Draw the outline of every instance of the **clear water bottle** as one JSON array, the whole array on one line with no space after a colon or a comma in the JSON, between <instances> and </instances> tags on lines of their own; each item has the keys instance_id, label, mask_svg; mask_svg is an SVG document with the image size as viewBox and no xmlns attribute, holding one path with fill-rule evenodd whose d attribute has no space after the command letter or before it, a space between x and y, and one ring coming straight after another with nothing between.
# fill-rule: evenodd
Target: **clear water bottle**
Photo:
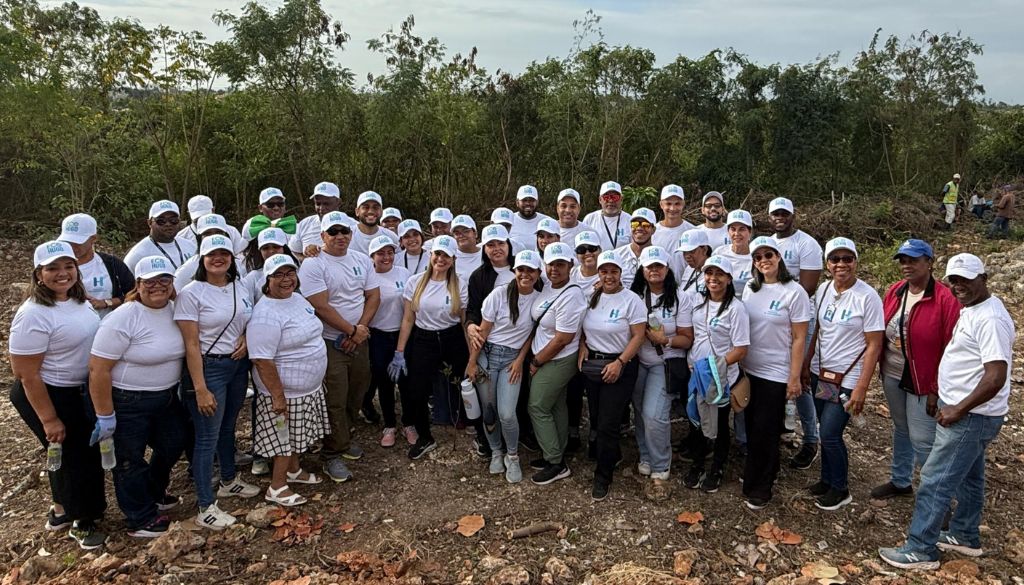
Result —
<instances>
[{"instance_id":1,"label":"clear water bottle","mask_svg":"<svg viewBox=\"0 0 1024 585\"><path fill-rule=\"evenodd\" d=\"M662 322L653 314L648 315L648 324L649 328L653 331L658 331L662 329Z\"/></svg>"},{"instance_id":2,"label":"clear water bottle","mask_svg":"<svg viewBox=\"0 0 1024 585\"><path fill-rule=\"evenodd\" d=\"M54 472L59 470L62 465L62 443L50 442L47 448L47 458L46 467L47 471Z\"/></svg>"},{"instance_id":3,"label":"clear water bottle","mask_svg":"<svg viewBox=\"0 0 1024 585\"><path fill-rule=\"evenodd\" d=\"M273 422L278 441L282 445L289 445L289 432L287 420L284 414L277 414L274 418Z\"/></svg>"},{"instance_id":4,"label":"clear water bottle","mask_svg":"<svg viewBox=\"0 0 1024 585\"><path fill-rule=\"evenodd\" d=\"M851 415L850 421L853 426L857 428L863 428L866 424L866 420L862 411L862 413L855 415ZM844 409L848 409L848 405L850 398L846 393L840 394L840 399Z\"/></svg>"},{"instance_id":5,"label":"clear water bottle","mask_svg":"<svg viewBox=\"0 0 1024 585\"><path fill-rule=\"evenodd\" d=\"M797 426L797 406L795 400L788 400L785 407L785 429L791 432L795 431Z\"/></svg>"},{"instance_id":6,"label":"clear water bottle","mask_svg":"<svg viewBox=\"0 0 1024 585\"><path fill-rule=\"evenodd\" d=\"M112 470L116 465L116 459L114 451L114 443L112 438L107 438L99 442L99 447L101 458L101 467L105 470Z\"/></svg>"}]
</instances>

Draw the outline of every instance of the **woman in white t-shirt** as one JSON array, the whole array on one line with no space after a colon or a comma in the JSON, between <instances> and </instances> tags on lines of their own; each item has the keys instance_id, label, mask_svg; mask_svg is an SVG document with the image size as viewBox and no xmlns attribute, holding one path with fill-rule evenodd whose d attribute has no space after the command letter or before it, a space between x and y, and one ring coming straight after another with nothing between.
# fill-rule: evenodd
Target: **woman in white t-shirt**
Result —
<instances>
[{"instance_id":1,"label":"woman in white t-shirt","mask_svg":"<svg viewBox=\"0 0 1024 585\"><path fill-rule=\"evenodd\" d=\"M723 256L730 260L732 268L733 283L738 295L742 295L748 281L751 277L752 263L750 252L750 243L752 232L753 222L751 214L744 210L734 210L729 212L726 223L730 240L729 244L720 246L714 250L713 254Z\"/></svg>"},{"instance_id":2,"label":"woman in white t-shirt","mask_svg":"<svg viewBox=\"0 0 1024 585\"><path fill-rule=\"evenodd\" d=\"M598 278L597 260L602 251L599 238L596 232L587 229L577 234L574 242L577 264L571 270L571 281L579 285L588 299L601 285Z\"/></svg>"},{"instance_id":3,"label":"woman in white t-shirt","mask_svg":"<svg viewBox=\"0 0 1024 585\"><path fill-rule=\"evenodd\" d=\"M682 254L683 258L682 268L677 278L683 292L697 295L694 300L698 302L705 291L703 267L705 262L712 254L712 248L709 244L707 232L699 229L685 231L680 238L676 252Z\"/></svg>"},{"instance_id":4,"label":"woman in white t-shirt","mask_svg":"<svg viewBox=\"0 0 1024 585\"><path fill-rule=\"evenodd\" d=\"M622 266L615 251L608 251L601 254L597 262L601 287L592 296L582 320L581 350L579 354L579 368L584 375L590 407L592 428L596 430L595 449L597 459L591 497L596 501L602 500L608 495L614 469L621 457L619 427L631 399L637 376L638 364L634 359L645 339L646 312L643 303L635 293L623 287L621 282Z\"/></svg>"},{"instance_id":5,"label":"woman in white t-shirt","mask_svg":"<svg viewBox=\"0 0 1024 585\"><path fill-rule=\"evenodd\" d=\"M220 235L204 238L200 249L201 260L192 283L183 288L176 299L174 318L180 329L185 343L187 370L182 383L183 400L193 420L195 443L192 461L192 471L199 509L197 524L218 531L234 523L236 518L219 508L216 497L255 497L260 489L237 478L234 464L236 419L245 398L250 368L246 345L245 328L252 314L252 303L243 287L232 256L231 239ZM215 495L213 489L213 465L215 453L219 462L220 485Z\"/></svg>"},{"instance_id":6,"label":"woman in white t-shirt","mask_svg":"<svg viewBox=\"0 0 1024 585\"><path fill-rule=\"evenodd\" d=\"M394 264L407 270L413 275L418 274L428 268L429 260L429 252L424 251L424 236L423 231L418 221L411 219L406 219L399 224L398 228L401 250L396 253Z\"/></svg>"},{"instance_id":7,"label":"woman in white t-shirt","mask_svg":"<svg viewBox=\"0 0 1024 585\"><path fill-rule=\"evenodd\" d=\"M101 319L88 302L73 250L68 243L52 241L37 246L27 299L19 306L12 321L9 340L11 366L15 380L9 396L13 406L44 447L51 445L60 446L62 464L48 474L53 501L46 524L47 530L58 530L71 526L69 534L84 548L97 548L105 542L107 536L98 531L96 524L105 511L104 480L98 449L90 446L90 433L94 424L88 403L87 390L89 349Z\"/></svg>"},{"instance_id":8,"label":"woman in white t-shirt","mask_svg":"<svg viewBox=\"0 0 1024 585\"><path fill-rule=\"evenodd\" d=\"M694 331L694 343L687 356L691 369L697 361L715 357L719 378L724 378L732 388L743 374L738 365L747 354L750 341L748 315L742 302L736 296L732 281L732 268L728 260L721 256L711 256L703 265L705 291L694 305L692 311L692 320ZM713 441L713 455L711 468L705 473L705 461L709 447L707 440L694 441L692 445L696 450L692 465L683 482L687 487L713 493L719 489L724 475L724 468L729 456L730 440L729 415L731 411L729 402L717 407L715 419L709 426L715 433L709 434L709 427L703 419L698 432L702 432L706 438Z\"/></svg>"},{"instance_id":9,"label":"woman in white t-shirt","mask_svg":"<svg viewBox=\"0 0 1024 585\"><path fill-rule=\"evenodd\" d=\"M646 495L653 500L664 500L671 494L669 475L672 456L670 411L673 399L684 392L688 378L685 356L693 341L692 312L692 296L681 292L669 264L670 254L660 246L649 246L641 252L639 260L641 267L630 289L640 297L646 309L646 339L640 349L638 374L632 397L634 411L639 459L638 470L641 476L650 477L652 482L646 485Z\"/></svg>"},{"instance_id":10,"label":"woman in white t-shirt","mask_svg":"<svg viewBox=\"0 0 1024 585\"><path fill-rule=\"evenodd\" d=\"M760 510L770 502L780 463L779 438L782 432L787 400L794 400L803 391L800 379L811 306L806 292L787 270L777 243L771 237L757 237L751 245L753 268L752 275L741 296L749 318L751 338L757 340L756 351L748 352L741 365L749 378L751 390L750 402L744 411L748 445L744 471L743 493L748 507Z\"/></svg>"},{"instance_id":11,"label":"woman in white t-shirt","mask_svg":"<svg viewBox=\"0 0 1024 585\"><path fill-rule=\"evenodd\" d=\"M259 455L273 458L272 479L264 500L287 507L305 504L307 499L290 489L289 484L319 484L323 479L300 468L299 456L331 431L322 382L327 368L326 347L322 340L323 325L306 299L296 292L299 286L296 261L289 255L279 254L267 259L264 268L263 296L254 309L246 331L247 347L254 367L253 378L258 391L253 422L255 429L254 450ZM278 426L283 415L287 439L283 441Z\"/></svg>"},{"instance_id":12,"label":"woman in white t-shirt","mask_svg":"<svg viewBox=\"0 0 1024 585\"><path fill-rule=\"evenodd\" d=\"M270 227L260 231L256 238L257 247L254 254L248 254L245 260L245 266L248 271L242 279L242 283L250 299L254 305L263 296L262 289L265 279L262 269L266 260L273 255L284 254L294 258L293 254L287 245L289 236L279 228Z\"/></svg>"},{"instance_id":13,"label":"woman in white t-shirt","mask_svg":"<svg viewBox=\"0 0 1024 585\"><path fill-rule=\"evenodd\" d=\"M840 237L829 241L825 248L826 266L833 278L819 285L815 295L817 326L807 351L802 377L812 389L818 418L822 455L820 480L808 489L816 498L816 507L827 510L836 510L853 501L848 486L848 452L842 435L851 417L861 414L870 382L883 348L885 327L882 302L877 292L868 284L857 278L858 257L854 241Z\"/></svg>"},{"instance_id":14,"label":"woman in white t-shirt","mask_svg":"<svg viewBox=\"0 0 1024 585\"><path fill-rule=\"evenodd\" d=\"M436 376L450 367L451 376L458 376L465 370L469 355L464 323L468 292L466 283L455 271L456 243L452 236L442 235L433 239L429 270L410 277L403 291L404 308L402 321L395 353L387 369L391 379L397 382L403 373L408 376L410 394L408 405L418 438L407 454L412 459L419 459L437 447L430 426L430 411L428 403ZM454 397L445 395L452 405L458 407ZM408 363L405 355L408 348Z\"/></svg>"},{"instance_id":15,"label":"woman in white t-shirt","mask_svg":"<svg viewBox=\"0 0 1024 585\"><path fill-rule=\"evenodd\" d=\"M370 242L368 249L380 286L380 305L370 323L369 356L371 371L370 385L363 399L362 411L367 420L377 420L377 414L373 404L374 395L378 394L384 426L380 443L382 447L389 448L395 445L397 430L397 421L395 413L395 395L396 385L402 404L403 435L410 446L415 444L418 438L412 417L412 408L407 404L409 395L407 378L403 375L396 383L389 378L387 368L397 346L404 308L403 294L406 283L412 275L403 267L395 264L397 246L388 236L379 236Z\"/></svg>"},{"instance_id":16,"label":"woman in white t-shirt","mask_svg":"<svg viewBox=\"0 0 1024 585\"><path fill-rule=\"evenodd\" d=\"M473 344L466 372L467 379L476 381L483 413L482 420L492 455L489 470L492 474L504 473L508 483L518 483L523 478L518 455L519 425L516 412L526 356L530 348L528 342L533 330L532 308L539 294L535 288L540 276L541 261L538 253L531 250L524 250L515 257L515 280L496 288L485 298L481 311L482 317L479 333L482 345ZM502 438L507 448L507 456L503 449Z\"/></svg>"},{"instance_id":17,"label":"woman in white t-shirt","mask_svg":"<svg viewBox=\"0 0 1024 585\"><path fill-rule=\"evenodd\" d=\"M114 487L119 506L125 515L130 535L136 537L157 537L166 532L170 522L163 512L177 505L181 499L166 493L172 470L185 448L188 429L187 415L177 395L186 347L174 320L174 304L173 269L163 256L144 257L134 268L136 286L126 297L126 302L104 319L91 346L89 387L98 421L97 442L112 437L117 465L113 471ZM147 448L152 449L149 461L145 457Z\"/></svg>"}]
</instances>

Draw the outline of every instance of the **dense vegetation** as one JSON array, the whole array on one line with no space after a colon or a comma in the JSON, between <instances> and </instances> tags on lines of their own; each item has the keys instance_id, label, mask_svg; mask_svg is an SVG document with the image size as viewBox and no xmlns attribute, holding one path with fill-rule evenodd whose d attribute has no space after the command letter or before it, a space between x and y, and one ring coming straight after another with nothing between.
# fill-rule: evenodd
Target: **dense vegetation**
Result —
<instances>
[{"instance_id":1,"label":"dense vegetation","mask_svg":"<svg viewBox=\"0 0 1024 585\"><path fill-rule=\"evenodd\" d=\"M923 33L906 39L877 35L847 64L834 54L809 64L764 65L726 48L698 57L679 56L660 67L649 49L606 44L593 12L573 24L576 35L567 57L534 63L521 72L488 72L476 65L476 50L450 57L439 40L417 37L412 16L368 44L386 64L382 74L358 82L343 63L348 34L315 0L286 0L276 11L257 3L212 16L228 33L227 41L209 43L200 33L146 28L131 19L102 20L95 11L72 3L44 8L35 0L0 0L0 192L8 218L51 221L69 210L91 210L110 228L137 230L151 200L165 197L181 202L197 192L213 196L222 210L239 217L251 214L256 192L268 185L280 186L298 206L318 180L335 180L349 195L372 188L414 216L438 204L472 210L510 200L519 183L534 183L545 197L568 185L592 196L601 180L614 179L639 188L677 182L692 192L710 188L741 194L752 190L786 194L803 201L827 197L830 192L892 197L916 191L935 193L953 171L964 173L969 185L985 186L1024 171L1024 110L983 104L974 64L983 47L963 35ZM633 198L649 196L653 189L636 189Z\"/></svg>"}]
</instances>

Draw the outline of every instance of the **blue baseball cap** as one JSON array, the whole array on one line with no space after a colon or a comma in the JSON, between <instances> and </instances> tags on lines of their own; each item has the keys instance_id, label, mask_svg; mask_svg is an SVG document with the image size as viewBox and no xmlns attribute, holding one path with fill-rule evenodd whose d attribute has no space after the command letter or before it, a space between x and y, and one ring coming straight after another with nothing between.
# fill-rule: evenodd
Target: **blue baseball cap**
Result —
<instances>
[{"instance_id":1,"label":"blue baseball cap","mask_svg":"<svg viewBox=\"0 0 1024 585\"><path fill-rule=\"evenodd\" d=\"M934 258L933 248L926 242L919 239L909 239L903 242L893 257L893 259L898 259L900 255L915 258L923 256L930 258Z\"/></svg>"}]
</instances>

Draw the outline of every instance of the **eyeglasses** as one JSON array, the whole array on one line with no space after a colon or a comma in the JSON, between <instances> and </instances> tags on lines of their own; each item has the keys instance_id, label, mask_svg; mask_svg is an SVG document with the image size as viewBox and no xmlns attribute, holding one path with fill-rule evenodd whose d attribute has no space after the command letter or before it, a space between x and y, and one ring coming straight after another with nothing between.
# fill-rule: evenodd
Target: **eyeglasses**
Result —
<instances>
[{"instance_id":1,"label":"eyeglasses","mask_svg":"<svg viewBox=\"0 0 1024 585\"><path fill-rule=\"evenodd\" d=\"M153 221L159 226L172 225L176 225L180 223L180 218L176 216L175 217L166 219L164 218L155 218Z\"/></svg>"},{"instance_id":2,"label":"eyeglasses","mask_svg":"<svg viewBox=\"0 0 1024 585\"><path fill-rule=\"evenodd\" d=\"M147 288L152 288L158 286L165 286L170 285L173 281L173 276L167 275L163 275L148 279L146 279L141 281L143 286Z\"/></svg>"},{"instance_id":3,"label":"eyeglasses","mask_svg":"<svg viewBox=\"0 0 1024 585\"><path fill-rule=\"evenodd\" d=\"M620 201L623 197L619 194L611 193L609 194L601 195L599 200L610 202Z\"/></svg>"},{"instance_id":4,"label":"eyeglasses","mask_svg":"<svg viewBox=\"0 0 1024 585\"><path fill-rule=\"evenodd\" d=\"M828 262L832 264L852 264L856 261L856 257L852 255L848 255L836 256L833 255L828 258Z\"/></svg>"},{"instance_id":5,"label":"eyeglasses","mask_svg":"<svg viewBox=\"0 0 1024 585\"><path fill-rule=\"evenodd\" d=\"M723 205L722 204L712 203L705 203L704 205L703 203L703 208L712 210L717 209L723 209Z\"/></svg>"},{"instance_id":6,"label":"eyeglasses","mask_svg":"<svg viewBox=\"0 0 1024 585\"><path fill-rule=\"evenodd\" d=\"M768 250L760 254L753 254L753 262L759 262L763 260L770 260L776 258L776 252Z\"/></svg>"},{"instance_id":7,"label":"eyeglasses","mask_svg":"<svg viewBox=\"0 0 1024 585\"><path fill-rule=\"evenodd\" d=\"M276 279L291 278L295 278L297 274L295 270L281 270L269 275L269 278Z\"/></svg>"},{"instance_id":8,"label":"eyeglasses","mask_svg":"<svg viewBox=\"0 0 1024 585\"><path fill-rule=\"evenodd\" d=\"M643 220L637 221L631 221L630 225L632 229L637 229L641 228L645 229L649 229L653 228L653 224L647 221Z\"/></svg>"},{"instance_id":9,"label":"eyeglasses","mask_svg":"<svg viewBox=\"0 0 1024 585\"><path fill-rule=\"evenodd\" d=\"M596 253L602 249L598 246L588 245L581 245L575 249L576 254Z\"/></svg>"},{"instance_id":10,"label":"eyeglasses","mask_svg":"<svg viewBox=\"0 0 1024 585\"><path fill-rule=\"evenodd\" d=\"M329 236L348 235L352 233L351 229L345 226L332 226L325 231Z\"/></svg>"},{"instance_id":11,"label":"eyeglasses","mask_svg":"<svg viewBox=\"0 0 1024 585\"><path fill-rule=\"evenodd\" d=\"M285 208L285 201L271 201L263 204L265 207L273 209L274 208Z\"/></svg>"}]
</instances>

